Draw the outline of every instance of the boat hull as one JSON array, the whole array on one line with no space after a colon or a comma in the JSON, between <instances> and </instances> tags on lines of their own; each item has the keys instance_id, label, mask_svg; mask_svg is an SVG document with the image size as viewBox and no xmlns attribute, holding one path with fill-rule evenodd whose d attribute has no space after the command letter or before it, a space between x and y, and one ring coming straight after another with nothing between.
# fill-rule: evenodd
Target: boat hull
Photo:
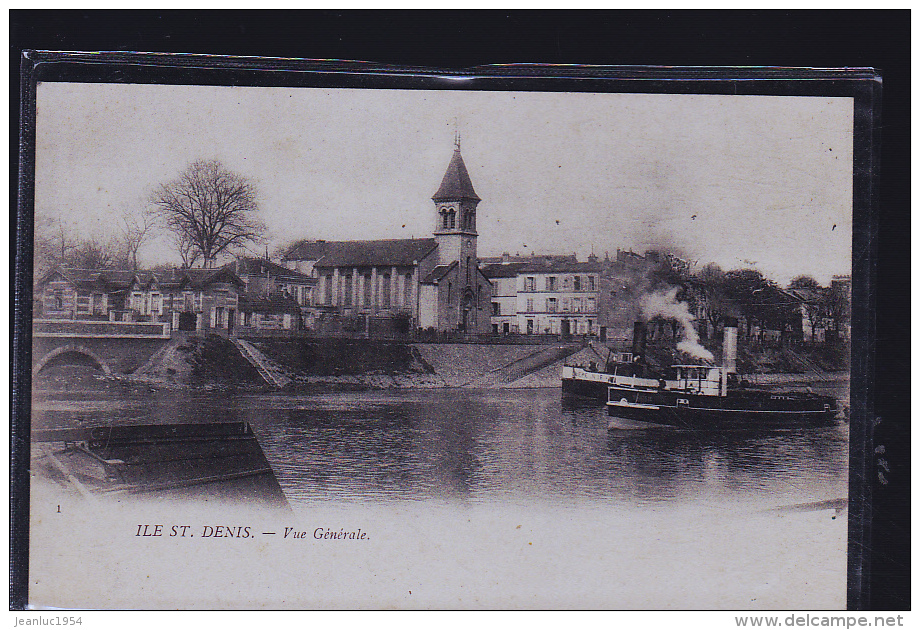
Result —
<instances>
[{"instance_id":1,"label":"boat hull","mask_svg":"<svg viewBox=\"0 0 920 630\"><path fill-rule=\"evenodd\" d=\"M571 395L594 398L600 401L606 401L609 384L606 380L590 380L582 378L562 378L562 393Z\"/></svg>"},{"instance_id":2,"label":"boat hull","mask_svg":"<svg viewBox=\"0 0 920 630\"><path fill-rule=\"evenodd\" d=\"M680 392L631 390L610 387L607 408L609 416L631 420L689 428L751 429L834 423L837 415L836 401L830 397L796 393L742 392L724 397L696 395Z\"/></svg>"}]
</instances>

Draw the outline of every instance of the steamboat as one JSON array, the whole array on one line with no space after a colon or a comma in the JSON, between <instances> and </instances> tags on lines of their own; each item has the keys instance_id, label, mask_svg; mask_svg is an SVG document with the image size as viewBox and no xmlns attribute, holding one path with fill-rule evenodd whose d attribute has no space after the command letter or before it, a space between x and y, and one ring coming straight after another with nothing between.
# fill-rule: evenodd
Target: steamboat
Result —
<instances>
[{"instance_id":1,"label":"steamboat","mask_svg":"<svg viewBox=\"0 0 920 630\"><path fill-rule=\"evenodd\" d=\"M725 428L752 429L834 422L839 412L835 397L795 391L778 391L758 389L739 379L736 370L737 321L729 319L724 325L723 365L689 364L675 365L663 374L652 374L638 361L608 363L603 372L567 366L563 371L563 391L597 396L603 388L608 416L688 428ZM637 323L636 337L641 333Z\"/></svg>"}]
</instances>

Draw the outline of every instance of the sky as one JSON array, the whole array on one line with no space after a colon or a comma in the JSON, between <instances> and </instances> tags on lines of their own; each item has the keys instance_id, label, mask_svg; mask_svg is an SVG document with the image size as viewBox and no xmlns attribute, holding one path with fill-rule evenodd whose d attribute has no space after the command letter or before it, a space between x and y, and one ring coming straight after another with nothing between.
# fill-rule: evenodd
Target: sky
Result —
<instances>
[{"instance_id":1,"label":"sky","mask_svg":"<svg viewBox=\"0 0 920 630\"><path fill-rule=\"evenodd\" d=\"M122 211L142 212L155 186L170 181L197 159L216 159L255 183L271 249L300 238L335 240L430 237L436 220L432 199L449 161L459 129L463 157L480 201L477 216L479 256L540 253L615 254L617 249L669 249L700 266L713 261L725 269L754 267L781 284L806 273L823 283L851 269L853 101L849 98L753 96L378 90L51 83L40 83L37 95L36 212L65 219L84 236L111 234ZM180 261L163 236L140 251L147 265Z\"/></svg>"}]
</instances>

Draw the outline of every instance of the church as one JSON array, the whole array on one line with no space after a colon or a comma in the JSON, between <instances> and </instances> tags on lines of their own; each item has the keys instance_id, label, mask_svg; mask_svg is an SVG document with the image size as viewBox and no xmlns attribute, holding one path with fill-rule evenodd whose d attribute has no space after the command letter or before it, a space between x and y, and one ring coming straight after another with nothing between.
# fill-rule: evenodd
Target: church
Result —
<instances>
[{"instance_id":1,"label":"church","mask_svg":"<svg viewBox=\"0 0 920 630\"><path fill-rule=\"evenodd\" d=\"M477 253L477 236L476 212L479 200L462 157L458 143L439 187L433 196L433 238L360 241L304 240L296 243L281 257L284 267L314 276L318 281L311 300L318 319L339 317L364 316L409 319L411 329L429 329L477 334L490 333L491 284L480 268Z\"/></svg>"}]
</instances>

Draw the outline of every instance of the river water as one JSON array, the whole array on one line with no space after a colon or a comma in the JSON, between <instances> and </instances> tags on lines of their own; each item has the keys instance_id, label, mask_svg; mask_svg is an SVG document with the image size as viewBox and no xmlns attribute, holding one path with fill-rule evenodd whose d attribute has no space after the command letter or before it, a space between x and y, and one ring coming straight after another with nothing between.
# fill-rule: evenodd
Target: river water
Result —
<instances>
[{"instance_id":1,"label":"river water","mask_svg":"<svg viewBox=\"0 0 920 630\"><path fill-rule=\"evenodd\" d=\"M100 387L95 391L70 389L36 395L33 407L34 428L74 424L245 421L251 423L292 507L332 499L343 501L430 500L452 502L609 502L639 505L669 503L748 503L772 507L847 497L848 425L805 427L763 432L697 432L622 421L609 431L607 414L600 403L562 396L560 389L502 390L437 389L368 391L303 395L158 391Z\"/></svg>"}]
</instances>

